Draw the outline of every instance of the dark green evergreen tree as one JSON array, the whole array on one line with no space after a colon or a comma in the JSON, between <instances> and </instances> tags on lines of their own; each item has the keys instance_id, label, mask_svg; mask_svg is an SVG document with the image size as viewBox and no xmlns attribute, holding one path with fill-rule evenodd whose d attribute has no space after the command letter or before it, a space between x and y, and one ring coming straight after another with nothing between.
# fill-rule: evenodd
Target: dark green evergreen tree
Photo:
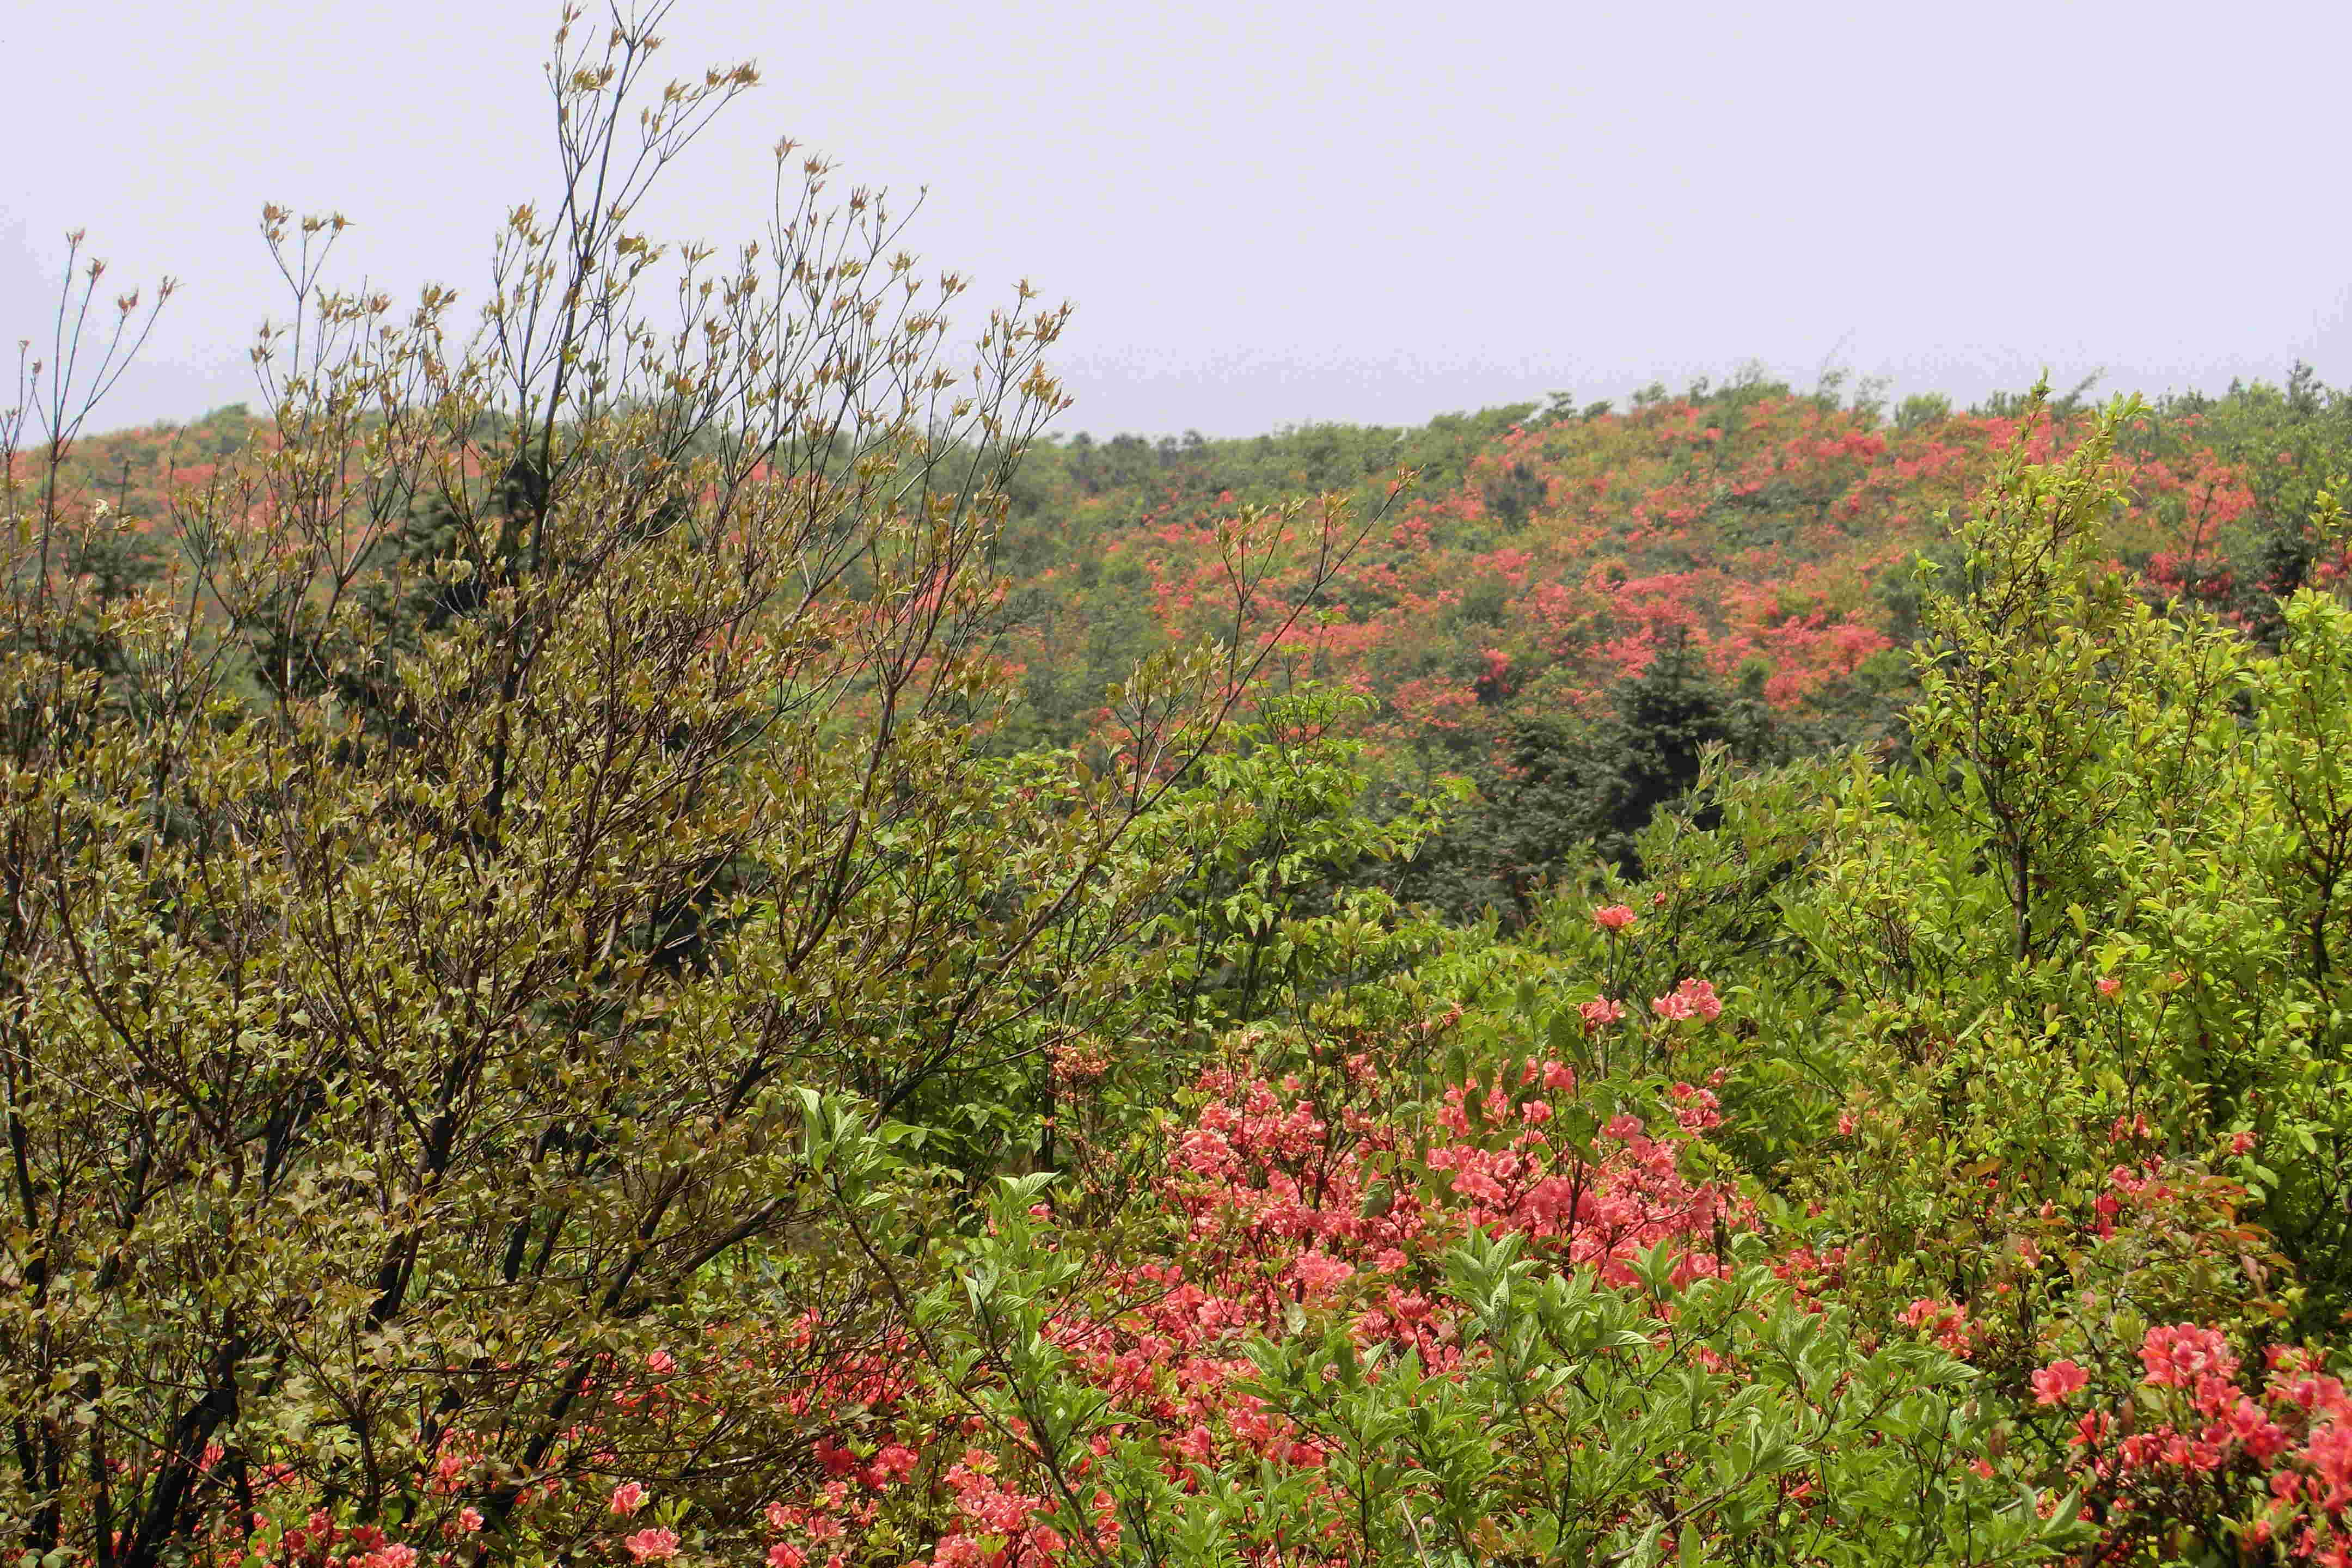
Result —
<instances>
[{"instance_id":1,"label":"dark green evergreen tree","mask_svg":"<svg viewBox=\"0 0 2352 1568\"><path fill-rule=\"evenodd\" d=\"M1463 917L1492 906L1511 924L1524 921L1545 883L1602 861L1635 877L1642 872L1633 840L1659 809L1681 800L1697 779L1707 750L1720 745L1744 762L1767 761L1777 752L1775 730L1760 701L1726 690L1684 637L1676 637L1663 647L1641 674L1615 688L1609 711L1591 721L1549 713L1515 718L1504 763L1481 768L1478 803L1401 873L1401 891Z\"/></svg>"}]
</instances>

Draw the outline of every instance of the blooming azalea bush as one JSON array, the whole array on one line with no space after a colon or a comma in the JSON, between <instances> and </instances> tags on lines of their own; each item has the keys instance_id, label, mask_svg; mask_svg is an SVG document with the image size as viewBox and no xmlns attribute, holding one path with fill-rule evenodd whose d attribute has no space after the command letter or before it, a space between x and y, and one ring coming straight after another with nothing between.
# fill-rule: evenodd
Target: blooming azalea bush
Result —
<instances>
[{"instance_id":1,"label":"blooming azalea bush","mask_svg":"<svg viewBox=\"0 0 2352 1568\"><path fill-rule=\"evenodd\" d=\"M1055 1220L1048 1178L1007 1183L924 1314L926 1342L956 1400L939 1406L948 1445L932 1484L892 1499L877 1537L929 1538L931 1564L1125 1560L1136 1552L1173 1560L1410 1561L1423 1531L1469 1552L1626 1550L1666 1539L1697 1552L1784 1537L1862 1553L1879 1538L1971 1536L1997 1561L2036 1561L2085 1533L2022 1479L1961 1469L1958 1493L1920 1510L1906 1466L1942 1472L1986 1441L1998 1411L1970 1395L1977 1375L1948 1352L1905 1336L1856 1336L1845 1316L1776 1267L1755 1214L1704 1146L1721 1119L1713 1092L1686 1083L1591 1085L1559 1058L1506 1057L1462 1073L1411 1049L1274 1079L1223 1065L1205 1072L1166 1131L1167 1166L1147 1207L1163 1218L1118 1237L1073 1232ZM1711 1450L1735 1430L1760 1434L1694 1494L1662 1458ZM1621 1458L1596 1469L1545 1459L1587 1444ZM1259 1032L1234 1042L1244 1061L1282 1055L1282 1041Z\"/></svg>"},{"instance_id":2,"label":"blooming azalea bush","mask_svg":"<svg viewBox=\"0 0 2352 1568\"><path fill-rule=\"evenodd\" d=\"M2275 1344L2251 1363L2226 1335L2210 1327L2183 1323L2149 1326L2137 1347L2136 1363L2098 1378L2071 1359L2060 1359L2032 1374L2037 1435L2047 1445L2053 1426L2063 1432L2065 1468L2081 1497L2081 1519L2098 1529L2096 1561L2178 1560L2201 1552L2326 1563L2352 1563L2352 1410L2342 1384L2308 1350Z\"/></svg>"},{"instance_id":3,"label":"blooming azalea bush","mask_svg":"<svg viewBox=\"0 0 2352 1568\"><path fill-rule=\"evenodd\" d=\"M1171 1351L1172 1380L1139 1380L1101 1396L1103 1369L1066 1349L1050 1306L1070 1268L1011 1205L1001 1205L997 1238L968 1258L979 1327L950 1364L971 1376L987 1440L964 1451L950 1479L953 1511L940 1520L929 1563L1116 1561L1131 1552L1184 1563L1304 1554L1313 1562L1413 1561L1428 1531L1456 1552L1627 1550L1670 1537L1695 1551L1789 1539L1860 1553L1899 1539L1972 1537L1993 1561L2032 1561L2086 1533L2009 1482L1965 1469L1948 1485L1942 1472L1984 1439L1963 1365L1906 1342L1866 1352L1831 1318L1791 1302L1767 1270L1689 1268L1666 1247L1629 1264L1631 1284L1612 1289L1592 1273L1538 1270L1517 1237L1475 1229L1447 1251L1444 1282L1381 1322L1296 1302L1281 1324L1228 1330L1224 1357ZM1703 1479L1678 1475L1668 1456L1714 1452ZM1921 1510L1915 1475L1934 1474L1945 1497ZM1568 1458L1590 1444L1593 1464Z\"/></svg>"}]
</instances>

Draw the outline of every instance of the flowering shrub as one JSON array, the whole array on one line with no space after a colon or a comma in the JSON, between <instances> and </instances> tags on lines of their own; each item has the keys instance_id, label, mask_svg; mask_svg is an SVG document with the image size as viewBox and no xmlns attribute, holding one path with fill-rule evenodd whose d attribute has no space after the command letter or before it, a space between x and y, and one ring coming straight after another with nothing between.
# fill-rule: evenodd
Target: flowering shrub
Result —
<instances>
[{"instance_id":1,"label":"flowering shrub","mask_svg":"<svg viewBox=\"0 0 2352 1568\"><path fill-rule=\"evenodd\" d=\"M1669 1536L1698 1552L1790 1537L1863 1552L1901 1540L1975 1539L1993 1562L2034 1560L2083 1533L1991 1477L1962 1468L1923 1510L1914 1465L1938 1476L1989 1433L1960 1363L1906 1342L1866 1352L1835 1317L1796 1304L1765 1269L1696 1268L1665 1246L1623 1262L1628 1284L1612 1289L1592 1269L1538 1268L1525 1236L1471 1227L1445 1253L1444 1277L1423 1293L1387 1289L1378 1317L1296 1297L1278 1323L1248 1325L1246 1312L1217 1321L1228 1352L1213 1359L1171 1345L1160 1357L1173 1377L1150 1372L1150 1342L1138 1342L1122 1367L1069 1352L1038 1300L1069 1272L1013 1207L1019 1194L998 1205L998 1237L968 1258L982 1326L961 1355L996 1371L976 1394L999 1440L961 1461L1026 1479L958 1488L961 1518L937 1539L932 1564L1134 1552L1190 1563L1236 1551L1250 1562L1305 1549L1318 1561L1414 1561L1432 1533L1454 1552L1621 1552ZM1686 1492L1666 1457L1705 1451L1722 1455L1699 1497ZM1085 1552L1061 1529L1042 1521L1087 1519Z\"/></svg>"},{"instance_id":2,"label":"flowering shrub","mask_svg":"<svg viewBox=\"0 0 2352 1568\"><path fill-rule=\"evenodd\" d=\"M1988 1561L2027 1560L2076 1538L2078 1523L2019 1502L2013 1483L1964 1470L1957 1494L1922 1513L1902 1478L1911 1462L1941 1469L1987 1436L1996 1413L1966 1394L1973 1373L1946 1352L1901 1339L1872 1350L1832 1310L1760 1266L1754 1215L1734 1190L1685 1172L1722 1115L1711 1089L1670 1083L1652 1113L1589 1108L1580 1070L1557 1058L1508 1057L1464 1079L1423 1079L1360 1055L1337 1072L1269 1079L1218 1066L1167 1133L1168 1161L1154 1204L1168 1222L1143 1261L1108 1261L1053 1223L1038 1180L1008 1184L926 1316L969 1404L960 1454L929 1494L907 1493L891 1531L932 1533L929 1563L1046 1563L1139 1552L1188 1563L1234 1551L1255 1562L1300 1549L1318 1561L1410 1560L1433 1531L1454 1551L1515 1553L1621 1550L1662 1538L1727 1546L1769 1528L1846 1543L1963 1530L1993 1544ZM1791 1435L1746 1450L1706 1500L1684 1503L1664 1455L1712 1448L1736 1428ZM1584 1444L1618 1458L1599 1470L1564 1458ZM1792 1383L1770 1368L1813 1367Z\"/></svg>"},{"instance_id":3,"label":"flowering shrub","mask_svg":"<svg viewBox=\"0 0 2352 1568\"><path fill-rule=\"evenodd\" d=\"M2352 1508L2352 1405L2339 1379L2320 1371L2309 1352L2274 1345L2254 1378L2225 1335L2209 1327L2185 1323L2150 1326L2137 1349L2140 1373L2118 1402L2098 1395L2084 1369L2064 1360L2035 1374L2039 1400L2067 1414L2068 1477L2082 1497L2083 1518L2099 1529L2096 1561L2126 1561L2137 1551L2175 1556L2203 1551L2259 1554L2276 1552L2294 1560L2338 1564L2352 1561L2347 1510Z\"/></svg>"}]
</instances>

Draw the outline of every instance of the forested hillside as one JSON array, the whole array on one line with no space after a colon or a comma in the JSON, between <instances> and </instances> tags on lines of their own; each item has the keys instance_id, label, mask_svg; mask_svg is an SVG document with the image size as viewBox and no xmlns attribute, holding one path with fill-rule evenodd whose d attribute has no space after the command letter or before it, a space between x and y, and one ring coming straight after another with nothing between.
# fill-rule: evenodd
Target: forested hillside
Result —
<instances>
[{"instance_id":1,"label":"forested hillside","mask_svg":"<svg viewBox=\"0 0 2352 1568\"><path fill-rule=\"evenodd\" d=\"M560 34L552 83L568 200L513 209L480 300L339 292L332 219L264 218L300 329L264 336L257 399L183 427L101 435L100 391L156 308L78 270L0 425L0 1528L22 1568L450 1568L567 1563L950 1568L2352 1563L2352 613L2346 575L2352 403L2303 373L2210 399L2017 395L1972 411L1768 382L1237 441L1084 440L1050 368L1069 314L1023 293L961 327L962 283L905 258L889 205L786 145L769 238L720 262L630 226L646 188L757 75L733 67L661 86L650 22Z\"/></svg>"},{"instance_id":2,"label":"forested hillside","mask_svg":"<svg viewBox=\"0 0 2352 1568\"><path fill-rule=\"evenodd\" d=\"M1692 783L1709 745L1754 766L1846 748L1901 746L1921 620L1921 563L1950 565L1949 521L1967 515L1995 453L2019 437L2015 400L1962 413L1924 395L1893 411L1833 384L1806 395L1760 378L1675 396L1654 386L1622 413L1608 405L1503 407L1405 430L1319 426L1244 440L1049 437L1024 458L993 551L1003 595L997 647L1015 679L1015 700L987 737L997 749L1075 743L1104 718L1106 692L1146 657L1235 629L1216 530L1242 509L1339 491L1376 523L1281 640L1271 679L1324 682L1370 700L1346 716L1348 732L1369 741L1381 784L1427 792L1449 773L1475 784L1475 803L1405 875L1412 890L1462 914L1490 904L1517 919L1531 884L1595 853L1627 864L1631 834ZM2158 400L2116 433L2123 505L2104 535L2113 561L2147 601L2208 608L2267 647L2278 639L2280 599L2343 568L2309 523L2319 486L2352 468L2352 403L2296 367L2284 384ZM240 406L179 428L117 432L81 443L75 477L129 517L167 518L171 491L202 487L258 424ZM2069 451L2095 423L2080 394L2055 401L2021 437L2038 458ZM1303 581L1275 577L1243 632L1296 598ZM152 538L137 552L153 571L167 549Z\"/></svg>"},{"instance_id":3,"label":"forested hillside","mask_svg":"<svg viewBox=\"0 0 2352 1568\"><path fill-rule=\"evenodd\" d=\"M1318 600L1311 621L1285 638L1281 674L1333 682L1373 700L1359 725L1389 776L1422 785L1450 771L1476 779L1485 806L1427 858L1415 887L1459 910L1513 902L1530 879L1594 848L1623 861L1627 836L1692 781L1704 748L1720 743L1749 763L1901 742L1900 710L1915 693L1908 648L1920 634L1921 563L1949 563L1948 521L1967 514L1994 452L2019 436L2014 400L1964 413L1922 395L1894 410L1831 384L1806 395L1760 378L1675 397L1654 386L1622 413L1608 405L1505 408L1407 430L1313 427L1244 441L1055 441L1026 464L1003 545L1012 656L1021 665L1023 708L1009 733L1055 742L1081 733L1136 656L1230 626L1214 528L1238 506L1339 489L1377 509L1402 465L1418 476ZM2280 596L2342 568L2308 523L2318 486L2352 467L2352 405L2296 367L2284 384L2159 400L2116 434L2124 503L2105 536L2115 563L2152 604L2179 598L2274 641ZM2079 395L2057 400L2021 437L2037 458L2070 450L2095 421Z\"/></svg>"}]
</instances>

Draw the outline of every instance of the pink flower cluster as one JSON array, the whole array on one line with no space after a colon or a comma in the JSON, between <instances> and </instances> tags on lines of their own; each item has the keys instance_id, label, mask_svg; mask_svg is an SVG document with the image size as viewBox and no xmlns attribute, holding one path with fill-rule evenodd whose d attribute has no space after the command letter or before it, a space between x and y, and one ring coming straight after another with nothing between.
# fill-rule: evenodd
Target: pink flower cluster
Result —
<instances>
[{"instance_id":1,"label":"pink flower cluster","mask_svg":"<svg viewBox=\"0 0 2352 1568\"><path fill-rule=\"evenodd\" d=\"M1185 1227L1175 1254L1112 1271L1103 1298L1053 1320L1048 1333L1137 1432L1156 1434L1172 1480L1189 1486L1196 1466L1272 1463L1319 1476L1324 1450L1246 1390L1255 1369L1244 1353L1246 1335L1286 1332L1286 1315L1305 1305L1340 1314L1360 1344L1386 1342L1414 1351L1433 1376L1459 1364L1458 1330L1450 1311L1416 1287L1416 1272L1470 1227L1516 1231L1558 1259L1626 1283L1632 1259L1663 1240L1683 1243L1676 1268L1683 1279L1715 1271L1718 1222L1750 1223L1727 1190L1682 1174L1681 1152L1720 1119L1712 1090L1682 1084L1673 1091L1673 1126L1655 1134L1634 1114L1618 1113L1592 1138L1589 1121L1571 1137L1560 1130L1579 1078L1569 1063L1530 1056L1443 1091L1419 1163L1435 1181L1414 1177L1386 1102L1404 1085L1366 1058L1318 1086L1213 1069L1198 1080L1202 1100L1173 1138L1161 1199ZM964 1568L981 1539L1007 1542L1008 1563L1051 1560L1015 1518L1028 1495L968 1458L951 1483L969 1524L940 1544L930 1568ZM1072 1527L1056 1517L1047 1527L1066 1537Z\"/></svg>"},{"instance_id":2,"label":"pink flower cluster","mask_svg":"<svg viewBox=\"0 0 2352 1568\"><path fill-rule=\"evenodd\" d=\"M885 1442L866 1459L833 1434L818 1438L812 1451L825 1479L809 1503L770 1502L764 1513L770 1529L780 1537L769 1545L764 1555L768 1568L801 1568L823 1556L822 1568L844 1568L843 1546L869 1531L877 1517L880 1493L912 1478L921 1463L917 1449L898 1441Z\"/></svg>"},{"instance_id":3,"label":"pink flower cluster","mask_svg":"<svg viewBox=\"0 0 2352 1568\"><path fill-rule=\"evenodd\" d=\"M2287 1558L2352 1568L2352 1401L2340 1380L2319 1371L2309 1352L2280 1346L2270 1351L2262 1386L2250 1390L2240 1379L2242 1360L2220 1330L2184 1322L2150 1328L2138 1349L2142 1388L2154 1392L2154 1425L2130 1430L2147 1416L2137 1410L2089 1412L2077 1420L2071 1444L2077 1452L2077 1478L2103 1506L2110 1537L2140 1518L2183 1517L2213 1507L2197 1489L2234 1474L2257 1483L2266 1498L2245 1521L2245 1539L2255 1547L2276 1542ZM2072 1362L2062 1360L2034 1373L2038 1402L2055 1405L2081 1390L2088 1376Z\"/></svg>"},{"instance_id":4,"label":"pink flower cluster","mask_svg":"<svg viewBox=\"0 0 2352 1568\"><path fill-rule=\"evenodd\" d=\"M421 1555L415 1547L392 1540L382 1529L368 1524L343 1529L324 1510L312 1510L303 1526L286 1531L279 1544L288 1562L330 1565L333 1568L415 1568Z\"/></svg>"},{"instance_id":5,"label":"pink flower cluster","mask_svg":"<svg viewBox=\"0 0 2352 1568\"><path fill-rule=\"evenodd\" d=\"M2073 1360L2062 1359L2033 1372L2029 1379L2038 1405L2048 1406L2063 1403L2087 1384L2088 1373Z\"/></svg>"},{"instance_id":6,"label":"pink flower cluster","mask_svg":"<svg viewBox=\"0 0 2352 1568\"><path fill-rule=\"evenodd\" d=\"M1721 1016L1722 1004L1710 983L1697 978L1685 978L1668 994L1653 999L1651 1005L1654 1016L1672 1020L1697 1019L1710 1022Z\"/></svg>"},{"instance_id":7,"label":"pink flower cluster","mask_svg":"<svg viewBox=\"0 0 2352 1568\"><path fill-rule=\"evenodd\" d=\"M1923 1298L1914 1300L1899 1317L1906 1325L1935 1340L1946 1352L1965 1360L1976 1346L1979 1328L1971 1320L1968 1307L1938 1298Z\"/></svg>"},{"instance_id":8,"label":"pink flower cluster","mask_svg":"<svg viewBox=\"0 0 2352 1568\"><path fill-rule=\"evenodd\" d=\"M675 1531L663 1528L649 1528L636 1531L625 1538L622 1543L635 1563L662 1562L676 1556L681 1541Z\"/></svg>"},{"instance_id":9,"label":"pink flower cluster","mask_svg":"<svg viewBox=\"0 0 2352 1568\"><path fill-rule=\"evenodd\" d=\"M1107 1050L1097 1042L1079 1041L1059 1043L1052 1047L1050 1054L1051 1071L1056 1083L1066 1086L1076 1086L1097 1082L1108 1076L1110 1065Z\"/></svg>"},{"instance_id":10,"label":"pink flower cluster","mask_svg":"<svg viewBox=\"0 0 2352 1568\"><path fill-rule=\"evenodd\" d=\"M1051 1521L1061 1516L1061 1504L1044 1496L1004 1486L996 1479L997 1458L982 1449L971 1447L943 1478L961 1518L961 1526L941 1535L933 1548L929 1568L1045 1568L1062 1560L1071 1544L1064 1528ZM1108 1559L1117 1554L1122 1533L1109 1493L1097 1489L1087 1501L1091 1521L1084 1529L1097 1554ZM1003 1542L1002 1550L992 1552L982 1544L985 1538Z\"/></svg>"},{"instance_id":11,"label":"pink flower cluster","mask_svg":"<svg viewBox=\"0 0 2352 1568\"><path fill-rule=\"evenodd\" d=\"M2229 1380L2240 1365L2225 1339L2217 1330L2185 1324L2149 1329L2138 1353L2146 1371L2145 1380L2150 1386L2198 1388L2209 1379Z\"/></svg>"}]
</instances>

